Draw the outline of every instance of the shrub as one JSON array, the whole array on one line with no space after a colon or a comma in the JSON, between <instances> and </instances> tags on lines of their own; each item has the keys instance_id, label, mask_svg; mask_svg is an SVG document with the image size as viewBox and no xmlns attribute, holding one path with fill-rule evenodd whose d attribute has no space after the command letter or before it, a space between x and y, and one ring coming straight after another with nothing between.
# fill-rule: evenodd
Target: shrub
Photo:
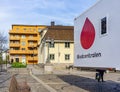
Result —
<instances>
[{"instance_id":1,"label":"shrub","mask_svg":"<svg viewBox=\"0 0 120 92\"><path fill-rule=\"evenodd\" d=\"M22 62L14 62L13 64L12 62L12 67L15 68L26 68L27 66L27 64L23 64Z\"/></svg>"}]
</instances>

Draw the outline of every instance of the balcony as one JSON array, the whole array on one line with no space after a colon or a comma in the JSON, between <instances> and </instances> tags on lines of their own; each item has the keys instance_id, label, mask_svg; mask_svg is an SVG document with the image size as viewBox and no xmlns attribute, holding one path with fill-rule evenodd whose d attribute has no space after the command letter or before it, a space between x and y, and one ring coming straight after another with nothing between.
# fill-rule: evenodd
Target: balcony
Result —
<instances>
[{"instance_id":1,"label":"balcony","mask_svg":"<svg viewBox=\"0 0 120 92\"><path fill-rule=\"evenodd\" d=\"M38 32L33 30L20 30L18 31L14 30L10 30L9 34L38 34Z\"/></svg>"},{"instance_id":2,"label":"balcony","mask_svg":"<svg viewBox=\"0 0 120 92\"><path fill-rule=\"evenodd\" d=\"M39 52L36 50L32 51L34 50L28 50L28 54L34 54L32 53L37 54Z\"/></svg>"},{"instance_id":3,"label":"balcony","mask_svg":"<svg viewBox=\"0 0 120 92\"><path fill-rule=\"evenodd\" d=\"M37 47L37 44L28 44L28 47Z\"/></svg>"},{"instance_id":4,"label":"balcony","mask_svg":"<svg viewBox=\"0 0 120 92\"><path fill-rule=\"evenodd\" d=\"M13 40L20 40L20 37L11 37L8 39Z\"/></svg>"},{"instance_id":5,"label":"balcony","mask_svg":"<svg viewBox=\"0 0 120 92\"><path fill-rule=\"evenodd\" d=\"M38 37L30 37L29 36L28 41L38 41Z\"/></svg>"},{"instance_id":6,"label":"balcony","mask_svg":"<svg viewBox=\"0 0 120 92\"><path fill-rule=\"evenodd\" d=\"M18 43L10 43L10 47L20 47L20 44Z\"/></svg>"},{"instance_id":7,"label":"balcony","mask_svg":"<svg viewBox=\"0 0 120 92\"><path fill-rule=\"evenodd\" d=\"M35 61L38 60L38 57L36 56L32 57L28 57L28 61L29 59L30 61L35 60Z\"/></svg>"},{"instance_id":8,"label":"balcony","mask_svg":"<svg viewBox=\"0 0 120 92\"><path fill-rule=\"evenodd\" d=\"M34 50L10 50L10 54L34 54L32 53L37 54L39 52L36 50L32 51Z\"/></svg>"}]
</instances>

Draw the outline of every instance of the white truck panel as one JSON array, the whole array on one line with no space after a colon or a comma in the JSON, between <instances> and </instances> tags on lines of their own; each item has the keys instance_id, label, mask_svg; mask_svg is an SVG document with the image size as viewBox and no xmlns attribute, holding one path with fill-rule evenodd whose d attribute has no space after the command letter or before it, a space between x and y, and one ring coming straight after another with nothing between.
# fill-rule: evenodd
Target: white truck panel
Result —
<instances>
[{"instance_id":1,"label":"white truck panel","mask_svg":"<svg viewBox=\"0 0 120 92\"><path fill-rule=\"evenodd\" d=\"M75 44L74 57L74 65L78 67L100 67L113 68L120 69L120 0L100 0L99 2L82 14L79 17L75 18L74 23L74 40ZM87 18L90 20L94 27L95 31L95 37L94 41L92 45L89 49L84 49L81 44L81 39L80 41L81 34L86 18ZM101 35L101 19L103 18L106 17L107 19L107 32L105 35Z\"/></svg>"}]
</instances>

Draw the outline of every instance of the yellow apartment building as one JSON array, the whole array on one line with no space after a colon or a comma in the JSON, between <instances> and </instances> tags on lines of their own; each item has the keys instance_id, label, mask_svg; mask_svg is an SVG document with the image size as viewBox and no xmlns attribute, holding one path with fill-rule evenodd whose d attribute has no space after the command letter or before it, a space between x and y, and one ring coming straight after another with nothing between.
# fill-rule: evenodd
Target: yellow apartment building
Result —
<instances>
[{"instance_id":1,"label":"yellow apartment building","mask_svg":"<svg viewBox=\"0 0 120 92\"><path fill-rule=\"evenodd\" d=\"M38 57L39 63L44 63L45 65L48 61L49 62L56 65L60 65L60 64L64 65L73 64L74 58L74 30L73 26L69 26L51 25L53 26L48 26L48 27L40 31L40 34L42 34L41 37L41 39L39 43L38 54L39 52L38 56L39 55Z\"/></svg>"},{"instance_id":2,"label":"yellow apartment building","mask_svg":"<svg viewBox=\"0 0 120 92\"><path fill-rule=\"evenodd\" d=\"M12 30L9 31L9 44L10 52L9 50L10 54L10 61L13 62L20 62L30 64L37 64L38 62L38 52L37 48L38 42L40 38L39 31L47 26L41 25L12 25Z\"/></svg>"}]
</instances>

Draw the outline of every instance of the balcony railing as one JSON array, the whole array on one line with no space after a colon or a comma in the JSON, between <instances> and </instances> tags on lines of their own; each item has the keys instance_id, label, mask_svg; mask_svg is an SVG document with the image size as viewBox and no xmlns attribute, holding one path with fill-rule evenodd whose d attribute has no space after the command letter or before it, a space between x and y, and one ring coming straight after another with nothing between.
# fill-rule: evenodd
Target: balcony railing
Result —
<instances>
[{"instance_id":1,"label":"balcony railing","mask_svg":"<svg viewBox=\"0 0 120 92\"><path fill-rule=\"evenodd\" d=\"M38 39L38 37L29 37L28 40L31 41L37 41Z\"/></svg>"},{"instance_id":2,"label":"balcony railing","mask_svg":"<svg viewBox=\"0 0 120 92\"><path fill-rule=\"evenodd\" d=\"M38 32L33 30L20 30L18 31L14 30L10 30L10 32L8 33L13 34L38 34Z\"/></svg>"},{"instance_id":3,"label":"balcony railing","mask_svg":"<svg viewBox=\"0 0 120 92\"><path fill-rule=\"evenodd\" d=\"M34 50L10 50L10 54L37 54L39 52L36 50L32 51Z\"/></svg>"},{"instance_id":4,"label":"balcony railing","mask_svg":"<svg viewBox=\"0 0 120 92\"><path fill-rule=\"evenodd\" d=\"M20 37L10 37L10 40L20 40Z\"/></svg>"},{"instance_id":5,"label":"balcony railing","mask_svg":"<svg viewBox=\"0 0 120 92\"><path fill-rule=\"evenodd\" d=\"M28 47L37 47L37 44L28 44Z\"/></svg>"},{"instance_id":6,"label":"balcony railing","mask_svg":"<svg viewBox=\"0 0 120 92\"><path fill-rule=\"evenodd\" d=\"M20 44L18 43L10 43L10 47L20 47Z\"/></svg>"},{"instance_id":7,"label":"balcony railing","mask_svg":"<svg viewBox=\"0 0 120 92\"><path fill-rule=\"evenodd\" d=\"M28 57L28 60L32 61L33 60L38 60L38 57L36 56L32 57Z\"/></svg>"}]
</instances>

